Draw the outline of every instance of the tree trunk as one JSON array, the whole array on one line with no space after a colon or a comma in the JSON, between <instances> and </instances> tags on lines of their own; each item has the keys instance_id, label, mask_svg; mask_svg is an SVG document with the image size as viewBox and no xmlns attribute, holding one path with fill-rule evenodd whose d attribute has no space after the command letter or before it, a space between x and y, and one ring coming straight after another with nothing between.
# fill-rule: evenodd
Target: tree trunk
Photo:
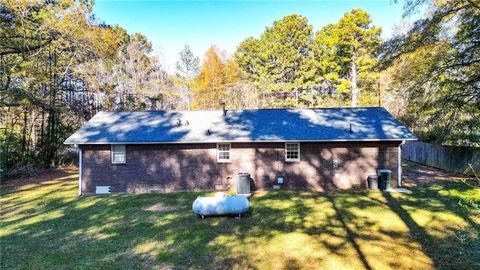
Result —
<instances>
[{"instance_id":1,"label":"tree trunk","mask_svg":"<svg viewBox=\"0 0 480 270\"><path fill-rule=\"evenodd\" d=\"M22 141L21 153L23 161L24 160L26 160L27 144L27 139L28 121L28 113L26 107L23 112L23 122Z\"/></svg>"},{"instance_id":2,"label":"tree trunk","mask_svg":"<svg viewBox=\"0 0 480 270\"><path fill-rule=\"evenodd\" d=\"M41 123L41 127L39 143L42 149L42 152L44 147L44 145L43 147L45 135L44 131L45 115L45 111L43 108L42 110Z\"/></svg>"},{"instance_id":3,"label":"tree trunk","mask_svg":"<svg viewBox=\"0 0 480 270\"><path fill-rule=\"evenodd\" d=\"M378 107L381 107L382 106L381 95L380 82L377 81L377 95L378 103Z\"/></svg>"},{"instance_id":4,"label":"tree trunk","mask_svg":"<svg viewBox=\"0 0 480 270\"><path fill-rule=\"evenodd\" d=\"M359 90L357 84L357 71L356 58L355 53L352 57L351 68L351 107L357 107L359 95Z\"/></svg>"},{"instance_id":5,"label":"tree trunk","mask_svg":"<svg viewBox=\"0 0 480 270\"><path fill-rule=\"evenodd\" d=\"M192 90L192 86L191 79L188 79L187 77L186 88L187 94L186 92L187 100L187 110L191 110L192 109L191 107L192 101L191 103L192 97L191 92Z\"/></svg>"},{"instance_id":6,"label":"tree trunk","mask_svg":"<svg viewBox=\"0 0 480 270\"><path fill-rule=\"evenodd\" d=\"M31 143L31 149L35 150L36 146L36 132L35 128L36 118L36 114L34 109L32 109L31 116L31 122L29 138L28 140L29 144L27 146L27 150L29 147Z\"/></svg>"}]
</instances>

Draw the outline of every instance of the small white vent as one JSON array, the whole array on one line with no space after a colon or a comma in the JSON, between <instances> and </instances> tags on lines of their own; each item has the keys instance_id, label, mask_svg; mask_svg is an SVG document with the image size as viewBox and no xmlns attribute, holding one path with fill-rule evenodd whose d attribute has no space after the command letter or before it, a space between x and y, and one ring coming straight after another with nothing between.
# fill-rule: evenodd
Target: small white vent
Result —
<instances>
[{"instance_id":1,"label":"small white vent","mask_svg":"<svg viewBox=\"0 0 480 270\"><path fill-rule=\"evenodd\" d=\"M149 186L149 191L152 192L157 192L161 191L161 187L156 185L151 185L153 186Z\"/></svg>"},{"instance_id":2,"label":"small white vent","mask_svg":"<svg viewBox=\"0 0 480 270\"><path fill-rule=\"evenodd\" d=\"M111 186L96 186L96 194L110 194L111 192Z\"/></svg>"}]
</instances>

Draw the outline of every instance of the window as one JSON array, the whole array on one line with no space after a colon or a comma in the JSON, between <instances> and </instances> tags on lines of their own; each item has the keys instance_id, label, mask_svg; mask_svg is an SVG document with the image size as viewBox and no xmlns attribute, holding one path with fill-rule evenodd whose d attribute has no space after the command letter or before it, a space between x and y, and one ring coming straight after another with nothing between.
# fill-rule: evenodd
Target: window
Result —
<instances>
[{"instance_id":1,"label":"window","mask_svg":"<svg viewBox=\"0 0 480 270\"><path fill-rule=\"evenodd\" d=\"M229 162L231 161L230 157L231 157L230 153L231 147L230 143L218 143L217 146L217 162Z\"/></svg>"},{"instance_id":2,"label":"window","mask_svg":"<svg viewBox=\"0 0 480 270\"><path fill-rule=\"evenodd\" d=\"M111 163L114 164L122 164L126 163L126 149L125 145L111 145Z\"/></svg>"},{"instance_id":3,"label":"window","mask_svg":"<svg viewBox=\"0 0 480 270\"><path fill-rule=\"evenodd\" d=\"M299 161L300 159L300 143L285 143L285 160L288 161Z\"/></svg>"}]
</instances>

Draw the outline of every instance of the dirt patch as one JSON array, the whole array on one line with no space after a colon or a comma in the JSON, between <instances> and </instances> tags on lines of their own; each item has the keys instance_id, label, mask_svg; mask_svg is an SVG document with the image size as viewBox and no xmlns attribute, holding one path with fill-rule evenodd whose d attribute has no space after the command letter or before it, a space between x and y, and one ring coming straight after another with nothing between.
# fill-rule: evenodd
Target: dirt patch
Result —
<instances>
[{"instance_id":1,"label":"dirt patch","mask_svg":"<svg viewBox=\"0 0 480 270\"><path fill-rule=\"evenodd\" d=\"M423 165L418 163L403 160L402 164L403 172L402 177L402 181L408 186L418 186L436 184L440 184L446 181L452 181L456 182L460 181L475 182L476 178L469 176L447 171L440 169Z\"/></svg>"},{"instance_id":2,"label":"dirt patch","mask_svg":"<svg viewBox=\"0 0 480 270\"><path fill-rule=\"evenodd\" d=\"M185 206L173 205L164 205L160 203L156 203L158 204L155 204L147 206L143 206L141 209L145 211L149 211L166 212L180 210L185 209Z\"/></svg>"}]
</instances>

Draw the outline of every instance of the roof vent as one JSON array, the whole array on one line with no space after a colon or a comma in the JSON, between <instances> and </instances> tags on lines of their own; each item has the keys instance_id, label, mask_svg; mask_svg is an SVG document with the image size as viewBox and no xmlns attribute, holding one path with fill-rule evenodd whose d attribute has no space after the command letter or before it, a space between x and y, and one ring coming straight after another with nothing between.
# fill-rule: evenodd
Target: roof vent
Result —
<instances>
[{"instance_id":1,"label":"roof vent","mask_svg":"<svg viewBox=\"0 0 480 270\"><path fill-rule=\"evenodd\" d=\"M226 105L225 101L220 101L220 105L222 106L223 112L223 116L226 116L227 114Z\"/></svg>"}]
</instances>

